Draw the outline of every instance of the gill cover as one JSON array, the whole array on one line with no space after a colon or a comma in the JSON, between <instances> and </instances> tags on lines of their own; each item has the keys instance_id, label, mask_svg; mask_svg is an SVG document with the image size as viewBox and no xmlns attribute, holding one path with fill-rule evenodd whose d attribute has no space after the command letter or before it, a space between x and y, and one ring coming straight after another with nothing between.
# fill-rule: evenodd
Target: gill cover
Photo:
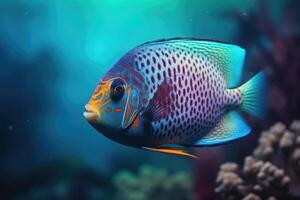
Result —
<instances>
[{"instance_id":1,"label":"gill cover","mask_svg":"<svg viewBox=\"0 0 300 200\"><path fill-rule=\"evenodd\" d=\"M125 129L129 127L134 121L138 115L140 110L141 110L140 101L140 100L137 90L130 87L128 87L127 90L127 95L125 107L123 115L122 124L122 128Z\"/></svg>"}]
</instances>

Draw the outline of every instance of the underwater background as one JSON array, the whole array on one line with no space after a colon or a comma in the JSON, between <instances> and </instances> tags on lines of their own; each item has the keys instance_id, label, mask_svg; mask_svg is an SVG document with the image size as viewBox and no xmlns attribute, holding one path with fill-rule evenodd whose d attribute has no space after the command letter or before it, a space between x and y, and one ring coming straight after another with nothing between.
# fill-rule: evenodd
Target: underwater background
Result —
<instances>
[{"instance_id":1,"label":"underwater background","mask_svg":"<svg viewBox=\"0 0 300 200\"><path fill-rule=\"evenodd\" d=\"M0 5L0 166L0 199L128 199L136 200L159 199L295 199L300 198L300 120L300 91L300 1L294 0L256 0L209 0L47 0L1 0ZM201 159L197 160L184 157L155 153L132 148L116 143L100 134L89 125L82 115L84 107L100 78L125 52L140 44L152 40L173 37L195 37L216 39L234 43L245 48L247 52L245 65L247 70L242 80L246 80L261 69L267 72L269 83L269 107L266 119L260 120L246 116L253 131L250 136L223 146L194 149Z\"/></svg>"}]
</instances>

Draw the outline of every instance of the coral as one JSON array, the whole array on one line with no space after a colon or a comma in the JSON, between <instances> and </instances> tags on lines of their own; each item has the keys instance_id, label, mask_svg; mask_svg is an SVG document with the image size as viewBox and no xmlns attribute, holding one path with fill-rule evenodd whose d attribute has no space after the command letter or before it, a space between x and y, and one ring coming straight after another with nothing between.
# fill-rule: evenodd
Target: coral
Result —
<instances>
[{"instance_id":1,"label":"coral","mask_svg":"<svg viewBox=\"0 0 300 200\"><path fill-rule=\"evenodd\" d=\"M184 172L178 172L174 174L171 174L166 171L167 170L154 168L150 166L145 165L141 166L137 175L133 174L128 171L121 171L113 177L113 184L117 190L116 199L133 200L148 200L152 199L159 200L169 199L176 200L190 200L194 199L193 192L192 178L188 173Z\"/></svg>"},{"instance_id":2,"label":"coral","mask_svg":"<svg viewBox=\"0 0 300 200\"><path fill-rule=\"evenodd\" d=\"M226 163L221 166L221 169L216 180L219 185L215 190L217 193L221 193L221 198L224 199L238 199L241 197L240 186L243 182L242 178L237 174L238 167L237 164L233 163Z\"/></svg>"},{"instance_id":3,"label":"coral","mask_svg":"<svg viewBox=\"0 0 300 200\"><path fill-rule=\"evenodd\" d=\"M296 193L299 189L297 185L300 181L300 121L293 121L288 130L284 124L279 122L274 125L267 131L263 131L258 141L258 146L253 151L252 155L246 157L244 162L243 169L240 169L236 163L226 163L221 166L216 180L217 186L215 191L220 195L221 199L228 199L232 200L239 199L295 199L297 194Z\"/></svg>"},{"instance_id":4,"label":"coral","mask_svg":"<svg viewBox=\"0 0 300 200\"><path fill-rule=\"evenodd\" d=\"M252 155L245 158L243 167L241 170L236 163L225 163L221 167L216 180L217 184L215 191L220 195L221 199L299 199L300 167L300 121L294 121L288 129L285 124L300 117L300 108L298 105L300 101L300 94L296 86L300 84L300 19L299 15L300 7L300 1L294 0L283 1L257 0L257 6L253 9L246 12L236 11L225 12L225 15L237 23L237 33L234 39L239 45L247 49L247 56L246 65L248 65L248 77L252 76L253 72L262 70L266 71L269 82L269 114L265 121L258 122L249 117L249 119L256 130L270 125L276 121L281 121L285 123L278 123L273 126L267 131L263 131L258 140L258 146L253 150ZM274 17L273 9L277 6L280 8Z\"/></svg>"}]
</instances>

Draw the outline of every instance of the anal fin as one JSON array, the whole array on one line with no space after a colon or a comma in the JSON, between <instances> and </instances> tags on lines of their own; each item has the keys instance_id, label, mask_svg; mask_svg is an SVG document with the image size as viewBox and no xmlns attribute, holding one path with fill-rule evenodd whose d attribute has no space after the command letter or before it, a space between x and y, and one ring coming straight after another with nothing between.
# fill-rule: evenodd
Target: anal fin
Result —
<instances>
[{"instance_id":1,"label":"anal fin","mask_svg":"<svg viewBox=\"0 0 300 200\"><path fill-rule=\"evenodd\" d=\"M208 146L222 144L234 140L241 138L249 134L251 130L247 123L237 111L232 111L228 113L227 113L217 125L205 136L199 140L193 145L200 146Z\"/></svg>"},{"instance_id":2,"label":"anal fin","mask_svg":"<svg viewBox=\"0 0 300 200\"><path fill-rule=\"evenodd\" d=\"M142 148L153 151L163 153L169 154L173 154L178 155L191 157L197 159L199 158L197 156L187 152L188 151L183 150L178 148L178 149L166 147L142 147Z\"/></svg>"}]
</instances>

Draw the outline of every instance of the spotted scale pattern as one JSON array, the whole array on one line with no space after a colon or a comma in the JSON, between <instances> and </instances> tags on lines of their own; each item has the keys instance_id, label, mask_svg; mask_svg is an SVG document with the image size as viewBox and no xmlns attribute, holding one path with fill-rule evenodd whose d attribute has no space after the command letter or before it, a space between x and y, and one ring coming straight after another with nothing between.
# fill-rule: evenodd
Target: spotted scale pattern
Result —
<instances>
[{"instance_id":1,"label":"spotted scale pattern","mask_svg":"<svg viewBox=\"0 0 300 200\"><path fill-rule=\"evenodd\" d=\"M167 103L161 103L161 106L168 107L168 113L159 119L152 122L153 130L151 134L152 140L157 144L190 144L198 140L210 131L223 116L227 108L239 106L242 102L242 97L241 92L237 89L228 89L224 75L218 63L218 59L224 59L218 54L215 59L206 55L211 49L207 46L197 44L198 41L188 40L172 40L170 41L148 43L136 48L130 52L132 63L132 67L143 76L147 95L147 101L144 106L147 107L150 101L156 101L156 92L162 92L158 89L165 84L169 84L169 89L162 94L168 99Z\"/></svg>"}]
</instances>

